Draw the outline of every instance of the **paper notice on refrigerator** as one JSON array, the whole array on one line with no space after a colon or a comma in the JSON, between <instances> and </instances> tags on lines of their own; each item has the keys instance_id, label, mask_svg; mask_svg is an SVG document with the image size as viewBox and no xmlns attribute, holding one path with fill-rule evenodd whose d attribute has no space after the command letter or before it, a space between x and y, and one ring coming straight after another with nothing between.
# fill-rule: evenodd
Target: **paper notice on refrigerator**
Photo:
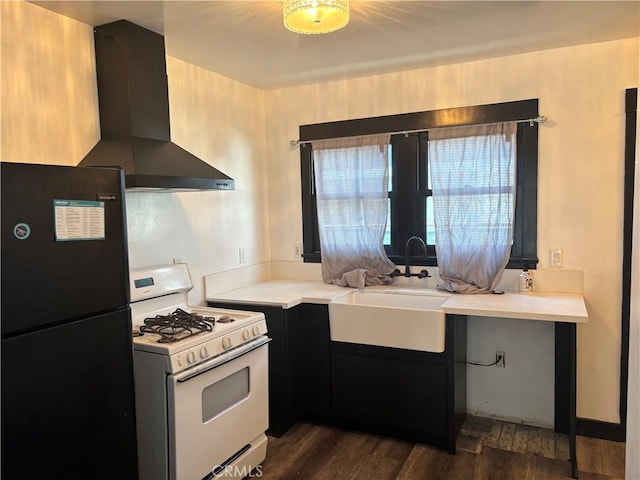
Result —
<instances>
[{"instance_id":1,"label":"paper notice on refrigerator","mask_svg":"<svg viewBox=\"0 0 640 480\"><path fill-rule=\"evenodd\" d=\"M103 240L105 239L105 215L104 202L98 201L66 200L54 199L55 228L55 241Z\"/></svg>"}]
</instances>

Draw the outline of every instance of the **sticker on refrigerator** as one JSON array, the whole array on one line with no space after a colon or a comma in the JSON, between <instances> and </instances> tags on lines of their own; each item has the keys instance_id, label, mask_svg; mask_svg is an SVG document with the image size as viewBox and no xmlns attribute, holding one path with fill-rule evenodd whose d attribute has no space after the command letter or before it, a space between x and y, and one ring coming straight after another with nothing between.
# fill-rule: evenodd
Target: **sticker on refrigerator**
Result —
<instances>
[{"instance_id":1,"label":"sticker on refrigerator","mask_svg":"<svg viewBox=\"0 0 640 480\"><path fill-rule=\"evenodd\" d=\"M105 240L105 215L104 202L98 201L68 200L54 199L55 228L55 241Z\"/></svg>"},{"instance_id":2,"label":"sticker on refrigerator","mask_svg":"<svg viewBox=\"0 0 640 480\"><path fill-rule=\"evenodd\" d=\"M20 223L14 226L13 232L15 237L20 240L24 240L28 238L30 235L31 231L29 225L25 223Z\"/></svg>"}]
</instances>

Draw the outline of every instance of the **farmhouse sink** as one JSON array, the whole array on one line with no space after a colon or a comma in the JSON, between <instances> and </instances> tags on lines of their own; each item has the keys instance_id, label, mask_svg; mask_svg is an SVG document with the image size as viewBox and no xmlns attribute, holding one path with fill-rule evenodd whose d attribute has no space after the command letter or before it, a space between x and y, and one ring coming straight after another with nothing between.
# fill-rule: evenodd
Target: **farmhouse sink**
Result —
<instances>
[{"instance_id":1,"label":"farmhouse sink","mask_svg":"<svg viewBox=\"0 0 640 480\"><path fill-rule=\"evenodd\" d=\"M329 303L329 312L331 340L335 341L416 350L439 353L445 350L445 315L440 306L450 297L444 294L405 291L390 289L374 291L355 291Z\"/></svg>"}]
</instances>

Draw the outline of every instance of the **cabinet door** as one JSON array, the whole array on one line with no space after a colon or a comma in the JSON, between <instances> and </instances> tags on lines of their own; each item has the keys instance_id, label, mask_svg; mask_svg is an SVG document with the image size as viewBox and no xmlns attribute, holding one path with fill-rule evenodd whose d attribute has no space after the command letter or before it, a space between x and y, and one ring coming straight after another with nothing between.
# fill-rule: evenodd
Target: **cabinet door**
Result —
<instances>
[{"instance_id":1,"label":"cabinet door","mask_svg":"<svg viewBox=\"0 0 640 480\"><path fill-rule=\"evenodd\" d=\"M444 442L447 424L446 393L446 367L430 365L416 362L396 361L388 362L386 372L386 382L389 405L387 416L387 420L392 427L403 430L412 430L424 435L424 439L437 443Z\"/></svg>"},{"instance_id":2,"label":"cabinet door","mask_svg":"<svg viewBox=\"0 0 640 480\"><path fill-rule=\"evenodd\" d=\"M279 307L245 304L233 304L218 302L208 302L208 306L248 311L256 311L264 313L267 324L268 335L272 340L269 345L269 428L267 433L276 436L281 436L297 421L297 414L294 410L293 389L290 369L289 346L287 319L288 311Z\"/></svg>"},{"instance_id":3,"label":"cabinet door","mask_svg":"<svg viewBox=\"0 0 640 480\"><path fill-rule=\"evenodd\" d=\"M333 412L338 421L356 427L381 426L386 424L386 413L387 407L385 377L386 360L372 357L333 352L332 356Z\"/></svg>"},{"instance_id":4,"label":"cabinet door","mask_svg":"<svg viewBox=\"0 0 640 480\"><path fill-rule=\"evenodd\" d=\"M331 418L331 379L330 356L330 339L328 309L327 305L309 304L302 304L292 310L288 310L288 327L289 333L293 387L296 409L302 417L312 420L330 422Z\"/></svg>"},{"instance_id":5,"label":"cabinet door","mask_svg":"<svg viewBox=\"0 0 640 480\"><path fill-rule=\"evenodd\" d=\"M447 447L447 420L450 413L447 407L447 378L445 365L435 363L433 354L381 347L332 342L332 361L333 411L336 421L344 426L443 447Z\"/></svg>"}]
</instances>

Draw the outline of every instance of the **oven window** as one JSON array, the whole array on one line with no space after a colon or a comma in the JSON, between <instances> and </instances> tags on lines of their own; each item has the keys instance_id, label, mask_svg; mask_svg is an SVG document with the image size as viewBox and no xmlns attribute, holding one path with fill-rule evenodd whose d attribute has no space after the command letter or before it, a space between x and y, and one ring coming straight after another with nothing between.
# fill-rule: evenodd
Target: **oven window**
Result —
<instances>
[{"instance_id":1,"label":"oven window","mask_svg":"<svg viewBox=\"0 0 640 480\"><path fill-rule=\"evenodd\" d=\"M202 393L202 421L205 423L250 395L249 394L249 367L247 367L205 388Z\"/></svg>"}]
</instances>

